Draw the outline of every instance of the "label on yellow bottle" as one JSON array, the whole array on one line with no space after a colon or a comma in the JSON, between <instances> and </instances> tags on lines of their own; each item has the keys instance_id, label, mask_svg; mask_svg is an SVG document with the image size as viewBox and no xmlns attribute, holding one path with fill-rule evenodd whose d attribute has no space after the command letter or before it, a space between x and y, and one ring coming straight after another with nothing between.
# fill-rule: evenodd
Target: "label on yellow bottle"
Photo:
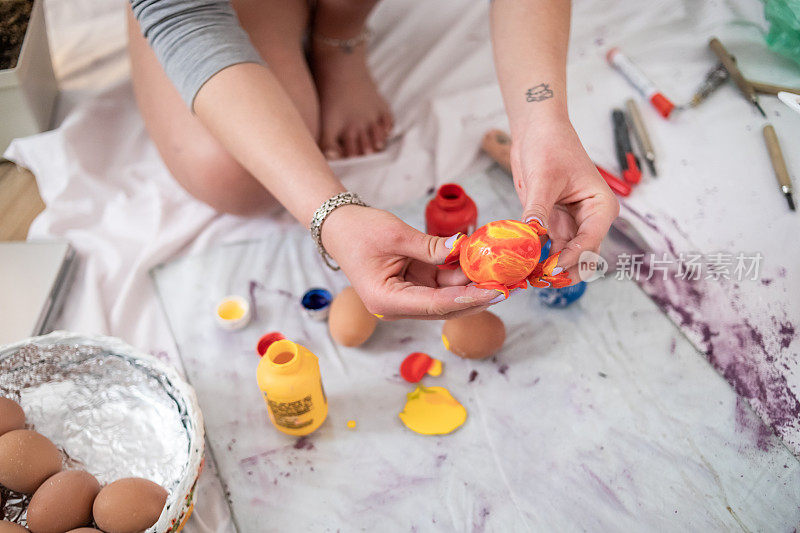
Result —
<instances>
[{"instance_id":1,"label":"label on yellow bottle","mask_svg":"<svg viewBox=\"0 0 800 533\"><path fill-rule=\"evenodd\" d=\"M264 396L269 408L270 415L275 425L291 429L300 429L313 424L314 418L313 416L314 406L311 394L298 400L286 400L270 399L265 392Z\"/></svg>"}]
</instances>

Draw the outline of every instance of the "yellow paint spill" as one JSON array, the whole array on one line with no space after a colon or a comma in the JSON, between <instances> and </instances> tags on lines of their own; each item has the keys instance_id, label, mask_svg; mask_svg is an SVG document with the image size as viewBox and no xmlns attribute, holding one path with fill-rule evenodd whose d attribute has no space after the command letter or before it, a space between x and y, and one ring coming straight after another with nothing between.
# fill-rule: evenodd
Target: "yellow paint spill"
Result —
<instances>
[{"instance_id":1,"label":"yellow paint spill","mask_svg":"<svg viewBox=\"0 0 800 533\"><path fill-rule=\"evenodd\" d=\"M450 349L450 344L448 340L445 335L442 335L442 341L445 347L445 349L449 351Z\"/></svg>"},{"instance_id":2,"label":"yellow paint spill","mask_svg":"<svg viewBox=\"0 0 800 533\"><path fill-rule=\"evenodd\" d=\"M467 411L451 394L448 390L442 387L425 387L420 385L412 392L407 394L407 401L403 411L398 414L403 423L410 429L415 432L426 435L442 435L450 433L459 427L466 421Z\"/></svg>"},{"instance_id":3,"label":"yellow paint spill","mask_svg":"<svg viewBox=\"0 0 800 533\"><path fill-rule=\"evenodd\" d=\"M225 300L218 306L217 311L218 315L224 320L236 320L241 318L245 315L245 310L238 301L231 300Z\"/></svg>"},{"instance_id":4,"label":"yellow paint spill","mask_svg":"<svg viewBox=\"0 0 800 533\"><path fill-rule=\"evenodd\" d=\"M352 429L356 428L356 421L354 420L349 420L347 423L347 427L350 429Z\"/></svg>"},{"instance_id":5,"label":"yellow paint spill","mask_svg":"<svg viewBox=\"0 0 800 533\"><path fill-rule=\"evenodd\" d=\"M442 362L438 359L434 359L427 373L428 374L434 377L441 375L443 368Z\"/></svg>"}]
</instances>

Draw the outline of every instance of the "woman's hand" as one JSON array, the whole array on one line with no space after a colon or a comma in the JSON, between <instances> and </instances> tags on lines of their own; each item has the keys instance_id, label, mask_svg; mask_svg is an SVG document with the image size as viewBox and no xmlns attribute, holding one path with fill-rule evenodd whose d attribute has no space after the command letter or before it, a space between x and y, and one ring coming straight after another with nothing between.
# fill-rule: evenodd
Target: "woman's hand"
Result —
<instances>
[{"instance_id":1,"label":"woman's hand","mask_svg":"<svg viewBox=\"0 0 800 533\"><path fill-rule=\"evenodd\" d=\"M388 320L404 318L425 319L446 319L483 310L494 300L498 300L498 291L478 289L468 285L469 279L459 270L439 270L436 265L442 264L455 240L427 235L416 230L388 212L368 207L349 205L334 210L325 221L322 228L323 245L341 267L371 313Z\"/></svg>"},{"instance_id":2,"label":"woman's hand","mask_svg":"<svg viewBox=\"0 0 800 533\"><path fill-rule=\"evenodd\" d=\"M511 151L511 166L515 187L523 207L523 220L527 221L534 217L545 226L552 241L552 253L561 251L558 261L558 267L569 269L577 264L581 253L587 250L597 252L601 242L619 211L618 201L601 176L583 148L576 133L568 121L560 120L546 126L540 124L522 129L513 139Z\"/></svg>"}]
</instances>

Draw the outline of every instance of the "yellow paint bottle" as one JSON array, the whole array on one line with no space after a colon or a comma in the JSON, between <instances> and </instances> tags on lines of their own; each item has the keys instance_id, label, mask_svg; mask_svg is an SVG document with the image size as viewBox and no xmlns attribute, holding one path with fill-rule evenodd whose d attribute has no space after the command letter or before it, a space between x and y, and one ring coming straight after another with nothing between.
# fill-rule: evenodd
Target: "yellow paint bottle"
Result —
<instances>
[{"instance_id":1,"label":"yellow paint bottle","mask_svg":"<svg viewBox=\"0 0 800 533\"><path fill-rule=\"evenodd\" d=\"M324 421L328 412L327 400L322 385L318 358L306 348L289 340L283 339L272 343L262 358L257 369L257 381L266 402L270 419L277 429L290 435L299 436L307 435L315 431Z\"/></svg>"}]
</instances>

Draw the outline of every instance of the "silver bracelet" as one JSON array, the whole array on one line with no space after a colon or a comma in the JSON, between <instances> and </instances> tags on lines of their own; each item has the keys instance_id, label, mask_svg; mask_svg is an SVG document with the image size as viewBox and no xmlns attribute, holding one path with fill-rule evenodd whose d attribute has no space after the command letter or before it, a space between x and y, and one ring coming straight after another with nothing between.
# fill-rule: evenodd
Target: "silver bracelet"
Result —
<instances>
[{"instance_id":1,"label":"silver bracelet","mask_svg":"<svg viewBox=\"0 0 800 533\"><path fill-rule=\"evenodd\" d=\"M341 268L331 262L332 258L322 244L321 235L322 226L327 217L337 208L347 205L355 205L367 207L367 204L361 199L357 193L351 192L342 192L326 200L315 212L310 223L310 231L313 239L317 246L318 251L322 257L326 265L335 271Z\"/></svg>"},{"instance_id":2,"label":"silver bracelet","mask_svg":"<svg viewBox=\"0 0 800 533\"><path fill-rule=\"evenodd\" d=\"M353 52L356 46L368 41L372 37L373 33L369 28L364 28L360 34L354 38L346 39L331 38L315 33L312 36L313 39L323 44L342 49L345 53L349 54Z\"/></svg>"}]
</instances>

